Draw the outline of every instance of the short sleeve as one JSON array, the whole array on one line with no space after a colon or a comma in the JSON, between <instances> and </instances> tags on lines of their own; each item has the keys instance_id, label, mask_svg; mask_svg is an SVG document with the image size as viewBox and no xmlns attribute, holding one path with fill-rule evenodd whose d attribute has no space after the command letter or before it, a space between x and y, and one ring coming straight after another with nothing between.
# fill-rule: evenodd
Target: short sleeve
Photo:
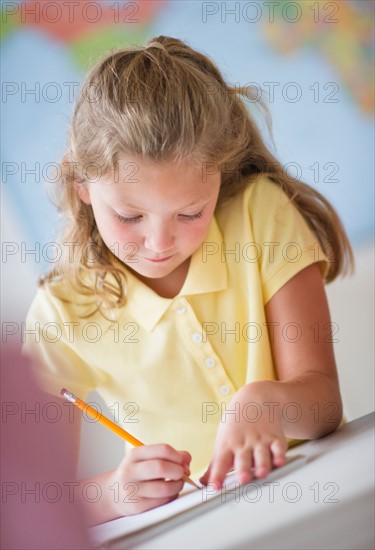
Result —
<instances>
[{"instance_id":1,"label":"short sleeve","mask_svg":"<svg viewBox=\"0 0 375 550\"><path fill-rule=\"evenodd\" d=\"M260 252L260 260L259 265L262 287L264 305L268 302L276 292L301 270L314 263L317 262L323 279L326 275L329 267L328 260L323 251L316 236L309 227L306 221L293 202L278 185L264 177L250 185L248 205L253 234L256 245Z\"/></svg>"},{"instance_id":2,"label":"short sleeve","mask_svg":"<svg viewBox=\"0 0 375 550\"><path fill-rule=\"evenodd\" d=\"M74 331L75 322L68 314L64 315L64 304L45 288L39 288L29 310L23 330L23 354L30 358L34 376L38 384L45 392L60 397L60 392L63 387L76 394L83 399L97 386L97 372L84 362L77 351L77 343Z\"/></svg>"}]
</instances>

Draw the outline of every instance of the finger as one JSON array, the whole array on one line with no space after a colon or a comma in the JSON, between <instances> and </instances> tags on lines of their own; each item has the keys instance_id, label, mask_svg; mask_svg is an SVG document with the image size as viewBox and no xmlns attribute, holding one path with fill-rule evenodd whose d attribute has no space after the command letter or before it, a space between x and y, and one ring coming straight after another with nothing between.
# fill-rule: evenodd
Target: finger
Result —
<instances>
[{"instance_id":1,"label":"finger","mask_svg":"<svg viewBox=\"0 0 375 550\"><path fill-rule=\"evenodd\" d=\"M277 439L272 442L272 443L270 447L272 454L272 460L273 464L275 467L279 467L283 465L284 464L286 460L286 456L287 448L288 448L286 440L281 440Z\"/></svg>"},{"instance_id":2,"label":"finger","mask_svg":"<svg viewBox=\"0 0 375 550\"><path fill-rule=\"evenodd\" d=\"M206 471L199 479L200 483L204 485L207 485L209 477L210 477L211 469L211 462L210 464Z\"/></svg>"},{"instance_id":3,"label":"finger","mask_svg":"<svg viewBox=\"0 0 375 550\"><path fill-rule=\"evenodd\" d=\"M181 480L166 480L152 480L138 483L138 490L135 498L139 497L142 498L149 498L154 499L176 497L183 487L185 483Z\"/></svg>"},{"instance_id":4,"label":"finger","mask_svg":"<svg viewBox=\"0 0 375 550\"><path fill-rule=\"evenodd\" d=\"M133 461L136 462L153 459L159 459L164 460L178 464L182 464L185 460L185 455L182 454L182 452L176 450L168 444L153 444L151 445L146 445L132 448L129 452Z\"/></svg>"},{"instance_id":5,"label":"finger","mask_svg":"<svg viewBox=\"0 0 375 550\"><path fill-rule=\"evenodd\" d=\"M226 451L221 453L213 459L210 472L208 479L208 483L215 483L219 490L222 486L223 482L228 471L232 468L233 464L233 455L232 451Z\"/></svg>"},{"instance_id":6,"label":"finger","mask_svg":"<svg viewBox=\"0 0 375 550\"><path fill-rule=\"evenodd\" d=\"M252 453L252 448L242 448L235 451L234 464L234 468L236 473L236 477L239 483L243 484L250 482L253 476L252 469L253 462Z\"/></svg>"},{"instance_id":7,"label":"finger","mask_svg":"<svg viewBox=\"0 0 375 550\"><path fill-rule=\"evenodd\" d=\"M185 451L179 451L179 452L182 457L182 461L183 459L182 465L184 469L184 472L185 476L190 476L190 463L192 459L191 455L189 452Z\"/></svg>"},{"instance_id":8,"label":"finger","mask_svg":"<svg viewBox=\"0 0 375 550\"><path fill-rule=\"evenodd\" d=\"M167 479L174 480L181 480L186 475L184 466L176 463L161 459L151 459L135 463L132 468L133 478L139 481L156 480L163 480Z\"/></svg>"},{"instance_id":9,"label":"finger","mask_svg":"<svg viewBox=\"0 0 375 550\"><path fill-rule=\"evenodd\" d=\"M272 468L271 453L270 448L266 445L256 445L253 453L255 476L259 478L266 477Z\"/></svg>"},{"instance_id":10,"label":"finger","mask_svg":"<svg viewBox=\"0 0 375 550\"><path fill-rule=\"evenodd\" d=\"M191 454L189 452L185 451L178 451L182 457L183 464L190 465L192 458Z\"/></svg>"}]
</instances>

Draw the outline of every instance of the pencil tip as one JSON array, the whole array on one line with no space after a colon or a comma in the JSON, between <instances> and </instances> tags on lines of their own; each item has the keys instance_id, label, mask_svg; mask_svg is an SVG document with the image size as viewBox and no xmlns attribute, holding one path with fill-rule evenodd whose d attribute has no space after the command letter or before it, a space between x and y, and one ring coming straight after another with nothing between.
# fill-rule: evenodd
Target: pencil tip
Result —
<instances>
[{"instance_id":1,"label":"pencil tip","mask_svg":"<svg viewBox=\"0 0 375 550\"><path fill-rule=\"evenodd\" d=\"M60 395L64 396L64 394L68 391L64 388L62 388L60 392Z\"/></svg>"}]
</instances>

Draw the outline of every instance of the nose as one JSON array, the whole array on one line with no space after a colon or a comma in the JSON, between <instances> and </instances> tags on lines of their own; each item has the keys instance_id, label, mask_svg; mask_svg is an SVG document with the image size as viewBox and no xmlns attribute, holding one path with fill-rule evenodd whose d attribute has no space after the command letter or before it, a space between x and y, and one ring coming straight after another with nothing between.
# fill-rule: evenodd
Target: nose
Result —
<instances>
[{"instance_id":1,"label":"nose","mask_svg":"<svg viewBox=\"0 0 375 550\"><path fill-rule=\"evenodd\" d=\"M144 248L158 254L163 254L167 252L172 250L174 245L174 232L172 226L168 224L152 224L150 227L144 240Z\"/></svg>"}]
</instances>

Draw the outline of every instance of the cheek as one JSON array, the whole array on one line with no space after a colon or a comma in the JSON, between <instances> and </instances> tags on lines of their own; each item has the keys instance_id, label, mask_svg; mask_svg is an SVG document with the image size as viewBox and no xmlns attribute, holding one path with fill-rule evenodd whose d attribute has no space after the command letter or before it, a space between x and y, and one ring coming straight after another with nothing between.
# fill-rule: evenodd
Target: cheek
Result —
<instances>
[{"instance_id":1,"label":"cheek","mask_svg":"<svg viewBox=\"0 0 375 550\"><path fill-rule=\"evenodd\" d=\"M134 226L123 224L115 224L114 229L116 236L117 240L122 247L124 249L130 246L134 245L134 247L138 248L139 242L139 236L137 230Z\"/></svg>"},{"instance_id":2,"label":"cheek","mask_svg":"<svg viewBox=\"0 0 375 550\"><path fill-rule=\"evenodd\" d=\"M206 236L208 231L209 223L196 223L192 222L190 227L184 228L181 233L181 239L186 245L191 247L196 248L203 242Z\"/></svg>"},{"instance_id":3,"label":"cheek","mask_svg":"<svg viewBox=\"0 0 375 550\"><path fill-rule=\"evenodd\" d=\"M128 245L132 243L137 243L138 239L136 230L134 227L119 223L116 220L110 219L97 220L97 222L99 231L105 243L108 247L116 246L122 249Z\"/></svg>"}]
</instances>

